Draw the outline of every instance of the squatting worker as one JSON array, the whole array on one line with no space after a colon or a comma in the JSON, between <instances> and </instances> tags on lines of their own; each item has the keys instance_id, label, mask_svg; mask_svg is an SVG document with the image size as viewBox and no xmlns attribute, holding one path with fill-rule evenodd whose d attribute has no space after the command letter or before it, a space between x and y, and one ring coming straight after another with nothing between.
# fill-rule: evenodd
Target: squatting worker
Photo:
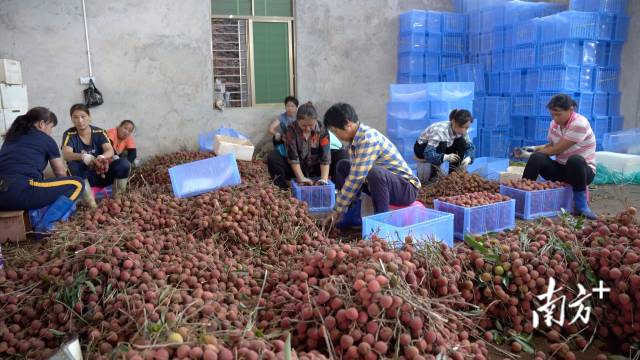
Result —
<instances>
[{"instance_id":1,"label":"squatting worker","mask_svg":"<svg viewBox=\"0 0 640 360\"><path fill-rule=\"evenodd\" d=\"M37 209L49 206L37 223L32 224L37 232L47 232L53 223L58 220L69 211L82 192L83 182L80 177L66 177L66 168L57 145L51 136L52 129L57 125L57 118L54 113L43 107L36 107L29 110L26 114L18 116L4 136L4 142L0 151L0 210L4 211ZM44 179L43 172L46 167L48 162L56 178Z\"/></svg>"},{"instance_id":2,"label":"squatting worker","mask_svg":"<svg viewBox=\"0 0 640 360\"><path fill-rule=\"evenodd\" d=\"M350 145L351 160L344 159L337 163L336 178L336 186L340 191L336 199L336 208L325 220L325 224L334 221L338 221L362 190L372 197L375 213L387 212L390 204L402 206L409 205L415 201L421 186L419 179L413 173L395 146L383 135L377 130L360 123L357 114L351 105L343 103L337 103L327 110L324 117L324 124L330 130L342 141Z\"/></svg>"},{"instance_id":3,"label":"squatting worker","mask_svg":"<svg viewBox=\"0 0 640 360\"><path fill-rule=\"evenodd\" d=\"M271 123L268 130L269 134L273 137L273 141L274 149L279 153L282 158L286 157L286 149L284 143L285 134L288 126L296 121L296 116L299 103L298 99L292 96L287 96L284 101L285 108L285 112L274 118Z\"/></svg>"},{"instance_id":4,"label":"squatting worker","mask_svg":"<svg viewBox=\"0 0 640 360\"><path fill-rule=\"evenodd\" d=\"M549 142L544 145L521 149L515 154L528 160L522 178L536 180L540 174L545 179L551 181L562 181L572 185L576 214L591 219L597 218L588 205L586 191L587 187L593 180L595 176L595 161L596 139L589 122L586 118L576 112L577 104L570 96L563 94L557 94L548 102L547 107L552 117L547 137ZM552 155L556 155L556 160L550 159Z\"/></svg>"},{"instance_id":5,"label":"squatting worker","mask_svg":"<svg viewBox=\"0 0 640 360\"><path fill-rule=\"evenodd\" d=\"M135 131L135 125L133 121L129 120L123 120L118 127L107 130L107 134L115 153L112 159L116 160L122 157L127 159L129 163L133 165L136 159L137 155L136 143L132 133Z\"/></svg>"},{"instance_id":6,"label":"squatting worker","mask_svg":"<svg viewBox=\"0 0 640 360\"><path fill-rule=\"evenodd\" d=\"M330 137L328 132L318 120L317 112L312 103L308 102L297 109L296 121L288 125L285 134L285 143L287 151L287 157L283 158L275 151L271 153L267 161L269 172L276 185L285 190L288 186L287 181L295 177L296 182L303 185L324 184L328 183L329 176L336 177L331 172L332 155L336 153L331 150ZM340 154L338 158L349 158L345 150L344 155ZM315 182L311 178L318 178Z\"/></svg>"},{"instance_id":7,"label":"squatting worker","mask_svg":"<svg viewBox=\"0 0 640 360\"><path fill-rule=\"evenodd\" d=\"M90 125L91 121L90 111L86 105L76 104L70 108L70 115L74 126L64 132L62 142L63 157L67 162L71 174L82 178L84 182L83 201L90 207L95 208L96 204L91 187L105 187L113 184L113 193L115 198L125 191L130 170L130 164L127 159L121 158L110 163L105 174L98 174L97 168L110 160L114 154L113 148L107 135L103 129Z\"/></svg>"},{"instance_id":8,"label":"squatting worker","mask_svg":"<svg viewBox=\"0 0 640 360\"><path fill-rule=\"evenodd\" d=\"M449 120L434 123L425 129L420 135L414 145L414 153L417 158L427 161L425 166L420 166L420 170L418 175L421 181L427 181L437 174L438 167L444 162L449 162L449 174L458 168L466 170L467 166L473 162L475 155L475 148L473 143L469 138L467 133L473 121L473 117L469 111L464 109L454 109L449 115Z\"/></svg>"}]
</instances>

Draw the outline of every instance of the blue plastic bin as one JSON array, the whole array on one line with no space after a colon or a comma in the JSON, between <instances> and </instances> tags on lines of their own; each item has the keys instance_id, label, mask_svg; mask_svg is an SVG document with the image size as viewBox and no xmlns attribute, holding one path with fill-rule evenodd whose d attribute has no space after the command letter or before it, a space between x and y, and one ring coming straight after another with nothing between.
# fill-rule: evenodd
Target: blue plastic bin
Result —
<instances>
[{"instance_id":1,"label":"blue plastic bin","mask_svg":"<svg viewBox=\"0 0 640 360\"><path fill-rule=\"evenodd\" d=\"M436 199L434 202L434 209L453 214L454 216L454 236L458 239L464 239L464 236L468 234L479 235L511 229L515 228L515 210L516 204L514 199L503 202L469 208L456 205L441 201Z\"/></svg>"},{"instance_id":2,"label":"blue plastic bin","mask_svg":"<svg viewBox=\"0 0 640 360\"><path fill-rule=\"evenodd\" d=\"M616 22L616 16L609 14L599 14L599 20L597 34L597 40L609 41L613 38Z\"/></svg>"},{"instance_id":3,"label":"blue plastic bin","mask_svg":"<svg viewBox=\"0 0 640 360\"><path fill-rule=\"evenodd\" d=\"M398 38L398 53L424 53L426 48L425 41L425 35L418 33L410 33L408 34L400 34Z\"/></svg>"},{"instance_id":4,"label":"blue plastic bin","mask_svg":"<svg viewBox=\"0 0 640 360\"><path fill-rule=\"evenodd\" d=\"M543 117L536 117L535 120L534 136L532 140L542 143L547 141L548 130L550 126L551 121L549 117Z\"/></svg>"},{"instance_id":5,"label":"blue plastic bin","mask_svg":"<svg viewBox=\"0 0 640 360\"><path fill-rule=\"evenodd\" d=\"M403 53L399 55L398 64L398 72L402 74L419 75L424 74L424 54L418 53L412 52L414 53Z\"/></svg>"},{"instance_id":6,"label":"blue plastic bin","mask_svg":"<svg viewBox=\"0 0 640 360\"><path fill-rule=\"evenodd\" d=\"M538 90L540 81L541 71L539 68L532 68L526 70L525 74L525 78L524 91L527 92L534 92Z\"/></svg>"},{"instance_id":7,"label":"blue plastic bin","mask_svg":"<svg viewBox=\"0 0 640 360\"><path fill-rule=\"evenodd\" d=\"M533 44L528 45L524 45L516 46L513 51L513 69L524 69L536 67L538 58L537 53L537 45Z\"/></svg>"},{"instance_id":8,"label":"blue plastic bin","mask_svg":"<svg viewBox=\"0 0 640 360\"><path fill-rule=\"evenodd\" d=\"M441 55L437 54L434 54L426 53L424 57L424 70L425 74L439 74L440 72L440 61Z\"/></svg>"},{"instance_id":9,"label":"blue plastic bin","mask_svg":"<svg viewBox=\"0 0 640 360\"><path fill-rule=\"evenodd\" d=\"M483 32L491 32L495 27L499 27L504 25L504 16L503 7L499 6L493 7L487 7L481 11L481 21L482 23L481 28Z\"/></svg>"},{"instance_id":10,"label":"blue plastic bin","mask_svg":"<svg viewBox=\"0 0 640 360\"><path fill-rule=\"evenodd\" d=\"M605 134L610 132L610 118L607 116L595 116L590 121L592 129L595 135L597 142L602 142Z\"/></svg>"},{"instance_id":11,"label":"blue plastic bin","mask_svg":"<svg viewBox=\"0 0 640 360\"><path fill-rule=\"evenodd\" d=\"M613 39L615 41L626 41L629 27L629 23L630 19L628 16L624 16L618 15L620 16L616 16L616 22Z\"/></svg>"},{"instance_id":12,"label":"blue plastic bin","mask_svg":"<svg viewBox=\"0 0 640 360\"><path fill-rule=\"evenodd\" d=\"M369 240L373 234L377 234L381 238L385 239L388 243L394 247L400 247L404 245L406 236L412 236L414 243L429 240L439 240L451 247L453 246L453 230L454 216L450 214L418 206L414 206L392 211L365 217L362 218L362 237Z\"/></svg>"},{"instance_id":13,"label":"blue plastic bin","mask_svg":"<svg viewBox=\"0 0 640 360\"><path fill-rule=\"evenodd\" d=\"M430 100L430 104L429 117L432 119L448 119L451 111L455 109L471 109L473 106L473 100L449 101Z\"/></svg>"},{"instance_id":14,"label":"blue plastic bin","mask_svg":"<svg viewBox=\"0 0 640 360\"><path fill-rule=\"evenodd\" d=\"M447 55L442 55L440 63L441 72L442 72L452 67L465 63L465 55L459 55L445 54Z\"/></svg>"},{"instance_id":15,"label":"blue plastic bin","mask_svg":"<svg viewBox=\"0 0 640 360\"><path fill-rule=\"evenodd\" d=\"M432 34L435 33L440 33L442 30L442 13L435 11L426 11L425 16L426 33Z\"/></svg>"},{"instance_id":16,"label":"blue plastic bin","mask_svg":"<svg viewBox=\"0 0 640 360\"><path fill-rule=\"evenodd\" d=\"M426 11L420 10L412 10L407 12L403 13L399 16L399 31L401 34L412 33L420 33L424 34L426 30Z\"/></svg>"},{"instance_id":17,"label":"blue plastic bin","mask_svg":"<svg viewBox=\"0 0 640 360\"><path fill-rule=\"evenodd\" d=\"M423 75L418 75L406 74L398 73L397 78L397 82L400 84L413 84L424 83L425 81L425 76Z\"/></svg>"},{"instance_id":18,"label":"blue plastic bin","mask_svg":"<svg viewBox=\"0 0 640 360\"><path fill-rule=\"evenodd\" d=\"M580 67L568 66L554 66L552 67L542 68L539 84L539 90L546 91L579 91L580 75Z\"/></svg>"},{"instance_id":19,"label":"blue plastic bin","mask_svg":"<svg viewBox=\"0 0 640 360\"><path fill-rule=\"evenodd\" d=\"M508 92L511 93L517 93L524 92L525 90L525 81L524 79L526 71L518 69L519 70L514 70L510 72L510 88Z\"/></svg>"},{"instance_id":20,"label":"blue plastic bin","mask_svg":"<svg viewBox=\"0 0 640 360\"><path fill-rule=\"evenodd\" d=\"M469 53L474 54L478 54L481 52L480 41L480 34L475 34L472 33L468 34L468 45Z\"/></svg>"},{"instance_id":21,"label":"blue plastic bin","mask_svg":"<svg viewBox=\"0 0 640 360\"><path fill-rule=\"evenodd\" d=\"M492 32L485 32L480 34L480 53L488 53L493 47L493 37L491 33Z\"/></svg>"},{"instance_id":22,"label":"blue plastic bin","mask_svg":"<svg viewBox=\"0 0 640 360\"><path fill-rule=\"evenodd\" d=\"M541 45L541 65L545 66L562 65L574 66L591 65L595 65L596 61L596 44L594 41L564 40Z\"/></svg>"},{"instance_id":23,"label":"blue plastic bin","mask_svg":"<svg viewBox=\"0 0 640 360\"><path fill-rule=\"evenodd\" d=\"M498 72L490 72L492 73L487 73L487 80L488 85L487 86L487 90L488 94L493 95L499 95L501 91L500 86L500 73Z\"/></svg>"},{"instance_id":24,"label":"blue plastic bin","mask_svg":"<svg viewBox=\"0 0 640 360\"><path fill-rule=\"evenodd\" d=\"M503 52L501 51L491 52L492 60L492 71L495 72L499 72L504 70L504 59Z\"/></svg>"},{"instance_id":25,"label":"blue plastic bin","mask_svg":"<svg viewBox=\"0 0 640 360\"><path fill-rule=\"evenodd\" d=\"M332 211L335 205L335 185L330 180L328 185L301 186L294 180L291 181L292 191L292 196L301 201L307 203L309 212L313 213L316 212L325 212Z\"/></svg>"},{"instance_id":26,"label":"blue plastic bin","mask_svg":"<svg viewBox=\"0 0 640 360\"><path fill-rule=\"evenodd\" d=\"M573 10L591 12L602 12L618 14L620 13L624 13L626 8L627 0L570 0L570 9Z\"/></svg>"},{"instance_id":27,"label":"blue plastic bin","mask_svg":"<svg viewBox=\"0 0 640 360\"><path fill-rule=\"evenodd\" d=\"M500 91L502 94L506 94L510 93L511 85L511 72L507 71L502 71L504 72L500 72Z\"/></svg>"},{"instance_id":28,"label":"blue plastic bin","mask_svg":"<svg viewBox=\"0 0 640 360\"><path fill-rule=\"evenodd\" d=\"M388 138L396 147L399 152L405 157L404 155L407 154L409 159L412 159L414 155L413 150L414 145L417 139L417 136L403 135L394 136L389 134Z\"/></svg>"},{"instance_id":29,"label":"blue plastic bin","mask_svg":"<svg viewBox=\"0 0 640 360\"><path fill-rule=\"evenodd\" d=\"M426 83L420 84L390 84L390 93L391 101L394 102L423 101L425 101L427 97Z\"/></svg>"},{"instance_id":30,"label":"blue plastic bin","mask_svg":"<svg viewBox=\"0 0 640 360\"><path fill-rule=\"evenodd\" d=\"M430 100L451 101L472 101L474 98L474 84L471 82L435 82L427 84L427 95Z\"/></svg>"},{"instance_id":31,"label":"blue plastic bin","mask_svg":"<svg viewBox=\"0 0 640 360\"><path fill-rule=\"evenodd\" d=\"M442 36L442 53L452 54L465 55L467 51L467 34L446 34Z\"/></svg>"},{"instance_id":32,"label":"blue plastic bin","mask_svg":"<svg viewBox=\"0 0 640 360\"><path fill-rule=\"evenodd\" d=\"M515 212L517 217L526 220L530 220L541 217L553 217L559 215L562 209L571 212L573 208L573 192L571 187L547 190L531 191L525 191L500 184L500 193L510 197L516 201Z\"/></svg>"},{"instance_id":33,"label":"blue plastic bin","mask_svg":"<svg viewBox=\"0 0 640 360\"><path fill-rule=\"evenodd\" d=\"M611 92L613 93L609 93L608 114L608 115L613 116L618 116L622 113L620 112L621 100L621 93L617 92Z\"/></svg>"},{"instance_id":34,"label":"blue plastic bin","mask_svg":"<svg viewBox=\"0 0 640 360\"><path fill-rule=\"evenodd\" d=\"M530 116L535 113L535 94L512 94L511 114L514 115Z\"/></svg>"},{"instance_id":35,"label":"blue plastic bin","mask_svg":"<svg viewBox=\"0 0 640 360\"><path fill-rule=\"evenodd\" d=\"M428 114L428 103L425 101L391 101L387 103L387 118L406 119L416 120L425 118Z\"/></svg>"},{"instance_id":36,"label":"blue plastic bin","mask_svg":"<svg viewBox=\"0 0 640 360\"><path fill-rule=\"evenodd\" d=\"M515 45L533 44L537 43L540 35L539 31L540 21L536 19L532 19L514 24L514 29L515 33L514 40Z\"/></svg>"},{"instance_id":37,"label":"blue plastic bin","mask_svg":"<svg viewBox=\"0 0 640 360\"><path fill-rule=\"evenodd\" d=\"M213 140L216 135L220 135L237 138L244 140L248 140L248 138L232 128L221 127L214 131L200 134L198 139L200 151L211 152L213 151Z\"/></svg>"},{"instance_id":38,"label":"blue plastic bin","mask_svg":"<svg viewBox=\"0 0 640 360\"><path fill-rule=\"evenodd\" d=\"M241 179L234 154L226 154L224 155L179 165L169 168L169 174L171 181L174 195L179 198L183 198L190 197L215 190L223 187L234 186L241 183Z\"/></svg>"},{"instance_id":39,"label":"blue plastic bin","mask_svg":"<svg viewBox=\"0 0 640 360\"><path fill-rule=\"evenodd\" d=\"M504 40L504 33L505 31L503 26L501 26L496 28L491 32L492 36L492 50L495 51L500 51L505 49Z\"/></svg>"},{"instance_id":40,"label":"blue plastic bin","mask_svg":"<svg viewBox=\"0 0 640 360\"><path fill-rule=\"evenodd\" d=\"M387 132L389 136L398 137L412 137L415 141L422 131L428 127L432 123L428 118L408 119L400 119L393 117L388 117L387 122Z\"/></svg>"},{"instance_id":41,"label":"blue plastic bin","mask_svg":"<svg viewBox=\"0 0 640 360\"><path fill-rule=\"evenodd\" d=\"M514 26L512 25L508 25L504 27L504 32L503 45L504 49L512 49L514 45Z\"/></svg>"},{"instance_id":42,"label":"blue plastic bin","mask_svg":"<svg viewBox=\"0 0 640 360\"><path fill-rule=\"evenodd\" d=\"M608 114L609 98L609 93L598 92L594 94L593 107L592 114L595 116L605 116Z\"/></svg>"},{"instance_id":43,"label":"blue plastic bin","mask_svg":"<svg viewBox=\"0 0 640 360\"><path fill-rule=\"evenodd\" d=\"M573 95L574 100L578 103L578 112L586 116L590 116L592 113L594 98L594 93L580 92L582 93L577 93Z\"/></svg>"},{"instance_id":44,"label":"blue plastic bin","mask_svg":"<svg viewBox=\"0 0 640 360\"><path fill-rule=\"evenodd\" d=\"M621 58L624 42L601 42L604 46L600 47L603 57L602 61L597 64L603 67L619 68L621 64Z\"/></svg>"},{"instance_id":45,"label":"blue plastic bin","mask_svg":"<svg viewBox=\"0 0 640 360\"><path fill-rule=\"evenodd\" d=\"M557 92L536 92L536 98L535 115L542 116L549 116L549 111L547 105L553 96L557 95Z\"/></svg>"},{"instance_id":46,"label":"blue plastic bin","mask_svg":"<svg viewBox=\"0 0 640 360\"><path fill-rule=\"evenodd\" d=\"M510 71L514 68L513 65L513 50L511 49L507 49L502 52L503 57L503 67L505 71Z\"/></svg>"},{"instance_id":47,"label":"blue plastic bin","mask_svg":"<svg viewBox=\"0 0 640 360\"><path fill-rule=\"evenodd\" d=\"M507 129L485 129L480 129L479 136L481 137L482 153L485 157L506 158L509 144L511 139L509 135L510 131Z\"/></svg>"},{"instance_id":48,"label":"blue plastic bin","mask_svg":"<svg viewBox=\"0 0 640 360\"><path fill-rule=\"evenodd\" d=\"M624 117L620 116L612 116L610 119L610 132L617 132L622 130L624 126ZM603 139L604 141L604 137L603 135Z\"/></svg>"},{"instance_id":49,"label":"blue plastic bin","mask_svg":"<svg viewBox=\"0 0 640 360\"><path fill-rule=\"evenodd\" d=\"M501 171L506 171L509 165L509 160L506 158L484 157L477 157L472 164L468 165L467 171L470 173L475 173L484 178L492 180L498 180Z\"/></svg>"},{"instance_id":50,"label":"blue plastic bin","mask_svg":"<svg viewBox=\"0 0 640 360\"><path fill-rule=\"evenodd\" d=\"M484 111L484 126L487 128L499 128L508 126L510 118L510 98L490 96L485 98Z\"/></svg>"},{"instance_id":51,"label":"blue plastic bin","mask_svg":"<svg viewBox=\"0 0 640 360\"><path fill-rule=\"evenodd\" d=\"M556 34L555 39L558 40L572 39L591 40L597 38L599 16L597 13L573 11L566 11L553 15L556 19Z\"/></svg>"},{"instance_id":52,"label":"blue plastic bin","mask_svg":"<svg viewBox=\"0 0 640 360\"><path fill-rule=\"evenodd\" d=\"M598 67L595 72L595 80L594 87L596 92L600 91L603 92L616 92L618 89L618 84L619 70L615 68L603 67Z\"/></svg>"},{"instance_id":53,"label":"blue plastic bin","mask_svg":"<svg viewBox=\"0 0 640 360\"><path fill-rule=\"evenodd\" d=\"M467 12L468 18L468 31L469 33L478 34L482 32L482 12L479 10L475 10Z\"/></svg>"},{"instance_id":54,"label":"blue plastic bin","mask_svg":"<svg viewBox=\"0 0 640 360\"><path fill-rule=\"evenodd\" d=\"M442 12L442 27L443 33L447 33L462 34L467 33L467 24L468 20L465 14L446 12Z\"/></svg>"},{"instance_id":55,"label":"blue plastic bin","mask_svg":"<svg viewBox=\"0 0 640 360\"><path fill-rule=\"evenodd\" d=\"M424 36L425 48L425 52L433 54L437 54L439 55L442 51L442 46L443 38L441 34L434 34L428 33Z\"/></svg>"},{"instance_id":56,"label":"blue plastic bin","mask_svg":"<svg viewBox=\"0 0 640 360\"><path fill-rule=\"evenodd\" d=\"M638 140L640 137L640 128L634 128L615 132L612 132L604 134L602 144L604 150L607 151L620 153L635 154L640 155L640 147Z\"/></svg>"},{"instance_id":57,"label":"blue plastic bin","mask_svg":"<svg viewBox=\"0 0 640 360\"><path fill-rule=\"evenodd\" d=\"M510 135L513 143L513 139L523 138L526 136L525 131L525 124L527 120L528 122L529 117L519 116L513 116L509 119L511 119Z\"/></svg>"},{"instance_id":58,"label":"blue plastic bin","mask_svg":"<svg viewBox=\"0 0 640 360\"><path fill-rule=\"evenodd\" d=\"M594 88L595 76L595 67L583 66L580 70L579 89L583 92L593 92Z\"/></svg>"}]
</instances>

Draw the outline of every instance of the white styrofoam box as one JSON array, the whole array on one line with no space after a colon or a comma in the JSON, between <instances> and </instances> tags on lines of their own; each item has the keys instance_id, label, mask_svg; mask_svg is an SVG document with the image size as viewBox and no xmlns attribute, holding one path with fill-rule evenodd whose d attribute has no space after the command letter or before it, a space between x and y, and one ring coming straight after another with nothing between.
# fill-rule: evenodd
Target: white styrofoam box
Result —
<instances>
[{"instance_id":1,"label":"white styrofoam box","mask_svg":"<svg viewBox=\"0 0 640 360\"><path fill-rule=\"evenodd\" d=\"M27 89L26 85L14 85L0 84L0 109L5 109L28 108L28 102Z\"/></svg>"},{"instance_id":2,"label":"white styrofoam box","mask_svg":"<svg viewBox=\"0 0 640 360\"><path fill-rule=\"evenodd\" d=\"M522 179L523 173L525 168L521 166L509 166L506 171L500 172L500 180L499 178L500 183L503 183L507 181L514 180L518 180Z\"/></svg>"},{"instance_id":3,"label":"white styrofoam box","mask_svg":"<svg viewBox=\"0 0 640 360\"><path fill-rule=\"evenodd\" d=\"M232 137L221 135L215 135L213 142L213 149L216 155L229 154L233 154L237 160L251 161L254 153L254 145L248 140Z\"/></svg>"},{"instance_id":4,"label":"white styrofoam box","mask_svg":"<svg viewBox=\"0 0 640 360\"><path fill-rule=\"evenodd\" d=\"M610 152L596 152L596 163L605 167L610 170L620 172L624 175L627 175L640 172L640 155L625 154Z\"/></svg>"},{"instance_id":5,"label":"white styrofoam box","mask_svg":"<svg viewBox=\"0 0 640 360\"><path fill-rule=\"evenodd\" d=\"M10 109L0 109L0 124L1 122L0 130L4 133L8 130L14 121L18 116L26 114L28 108L24 108Z\"/></svg>"},{"instance_id":6,"label":"white styrofoam box","mask_svg":"<svg viewBox=\"0 0 640 360\"><path fill-rule=\"evenodd\" d=\"M6 59L0 59L0 83L4 83L9 84L18 85L22 84L21 66L20 62L16 60Z\"/></svg>"}]
</instances>

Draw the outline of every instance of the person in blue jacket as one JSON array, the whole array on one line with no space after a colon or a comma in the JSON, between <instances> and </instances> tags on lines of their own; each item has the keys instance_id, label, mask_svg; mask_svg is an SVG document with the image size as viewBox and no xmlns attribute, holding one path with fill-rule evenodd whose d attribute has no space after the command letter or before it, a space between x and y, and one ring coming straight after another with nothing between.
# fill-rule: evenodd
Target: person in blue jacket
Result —
<instances>
[{"instance_id":1,"label":"person in blue jacket","mask_svg":"<svg viewBox=\"0 0 640 360\"><path fill-rule=\"evenodd\" d=\"M40 219L33 226L36 232L41 232L45 233L51 230L53 223L61 218L70 211L74 203L83 192L83 182L81 178L73 176L66 176L66 168L57 145L50 135L53 129L57 124L57 118L54 113L43 107L36 107L29 110L26 114L18 116L4 136L4 142L0 151L0 211L8 211L38 209L49 206ZM50 165L56 178L44 179L43 172L48 163Z\"/></svg>"},{"instance_id":2,"label":"person in blue jacket","mask_svg":"<svg viewBox=\"0 0 640 360\"><path fill-rule=\"evenodd\" d=\"M285 158L287 155L286 145L284 143L285 134L288 126L296 121L296 116L299 104L299 102L297 98L293 96L287 96L284 101L285 111L277 117L273 119L269 127L269 133L273 138L274 149L279 153L281 157Z\"/></svg>"},{"instance_id":3,"label":"person in blue jacket","mask_svg":"<svg viewBox=\"0 0 640 360\"><path fill-rule=\"evenodd\" d=\"M420 135L414 145L414 154L418 159L426 161L426 166L424 173L419 175L422 181L426 182L432 178L437 172L437 168L444 162L449 162L449 174L457 169L465 169L473 162L475 155L475 148L467 133L473 121L473 117L469 111L464 109L455 109L450 113L448 121L436 122L425 129Z\"/></svg>"}]
</instances>

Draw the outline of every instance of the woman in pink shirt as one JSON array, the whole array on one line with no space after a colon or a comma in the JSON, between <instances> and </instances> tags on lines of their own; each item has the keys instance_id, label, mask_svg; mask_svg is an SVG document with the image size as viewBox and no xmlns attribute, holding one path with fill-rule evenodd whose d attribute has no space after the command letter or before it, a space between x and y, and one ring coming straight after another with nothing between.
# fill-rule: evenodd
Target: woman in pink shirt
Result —
<instances>
[{"instance_id":1,"label":"woman in pink shirt","mask_svg":"<svg viewBox=\"0 0 640 360\"><path fill-rule=\"evenodd\" d=\"M587 186L592 182L595 176L595 161L596 139L589 122L585 117L576 112L577 104L570 96L563 94L557 94L548 102L547 107L553 119L548 130L548 143L544 145L522 149L521 157L528 159L523 175L525 179L536 180L540 174L545 180L566 182L572 186L575 205L574 209L577 215L581 215L589 219L596 219L597 217L591 210L588 205L586 193ZM556 161L549 157L556 155Z\"/></svg>"}]
</instances>

